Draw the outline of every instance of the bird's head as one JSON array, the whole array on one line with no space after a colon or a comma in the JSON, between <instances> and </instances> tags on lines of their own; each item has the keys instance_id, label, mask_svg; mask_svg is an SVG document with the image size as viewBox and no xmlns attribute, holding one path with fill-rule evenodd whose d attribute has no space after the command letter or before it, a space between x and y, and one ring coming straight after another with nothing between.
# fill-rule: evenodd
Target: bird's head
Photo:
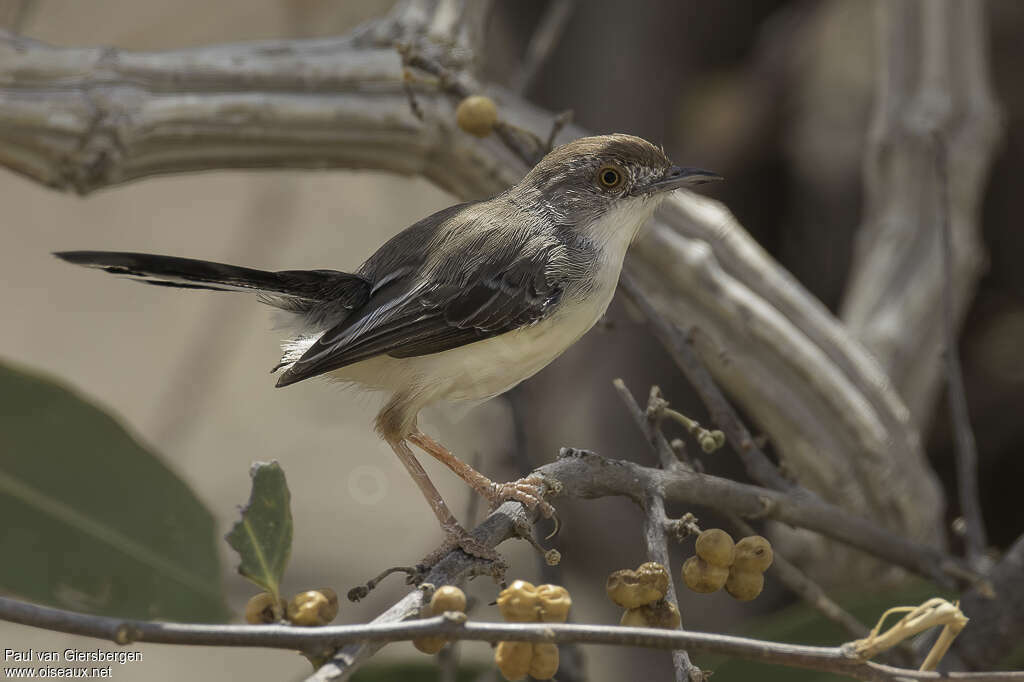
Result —
<instances>
[{"instance_id":1,"label":"bird's head","mask_svg":"<svg viewBox=\"0 0 1024 682\"><path fill-rule=\"evenodd\" d=\"M704 170L673 165L662 150L644 139L626 134L615 134L581 138L556 148L544 157L524 178L515 190L527 193L558 221L582 229L613 211L624 216L634 214L648 216L671 190L721 179L718 175Z\"/></svg>"}]
</instances>

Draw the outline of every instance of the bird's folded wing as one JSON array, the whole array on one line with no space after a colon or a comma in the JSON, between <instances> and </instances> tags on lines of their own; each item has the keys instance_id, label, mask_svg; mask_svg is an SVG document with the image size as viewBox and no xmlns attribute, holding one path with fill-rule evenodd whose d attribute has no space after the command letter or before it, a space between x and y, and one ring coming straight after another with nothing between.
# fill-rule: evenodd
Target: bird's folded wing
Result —
<instances>
[{"instance_id":1,"label":"bird's folded wing","mask_svg":"<svg viewBox=\"0 0 1024 682\"><path fill-rule=\"evenodd\" d=\"M368 303L322 335L280 378L277 386L283 386L375 356L384 354L401 358L437 353L512 331L543 319L562 294L564 283L550 266L558 248L551 247L510 254L500 260L482 263L472 271L446 282L419 281L413 274L389 282L373 294Z\"/></svg>"}]
</instances>

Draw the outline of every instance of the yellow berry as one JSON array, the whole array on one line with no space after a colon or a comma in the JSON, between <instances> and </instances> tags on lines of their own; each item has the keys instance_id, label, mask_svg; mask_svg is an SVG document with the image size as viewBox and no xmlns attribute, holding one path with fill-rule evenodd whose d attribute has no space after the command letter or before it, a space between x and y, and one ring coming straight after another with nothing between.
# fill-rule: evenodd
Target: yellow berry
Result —
<instances>
[{"instance_id":1,"label":"yellow berry","mask_svg":"<svg viewBox=\"0 0 1024 682\"><path fill-rule=\"evenodd\" d=\"M516 580L508 587L501 591L497 600L497 604L505 620L509 622L535 622L539 617L537 588L532 584L521 580Z\"/></svg>"},{"instance_id":2,"label":"yellow berry","mask_svg":"<svg viewBox=\"0 0 1024 682\"><path fill-rule=\"evenodd\" d=\"M680 614L674 605L665 600L659 601L636 608L627 610L623 615L620 621L620 625L642 627L649 627L667 629L677 629L681 622Z\"/></svg>"},{"instance_id":3,"label":"yellow berry","mask_svg":"<svg viewBox=\"0 0 1024 682\"><path fill-rule=\"evenodd\" d=\"M701 531L695 543L696 554L710 564L727 568L733 563L735 552L734 542L730 535L721 529L715 528Z\"/></svg>"},{"instance_id":4,"label":"yellow berry","mask_svg":"<svg viewBox=\"0 0 1024 682\"><path fill-rule=\"evenodd\" d=\"M763 589L764 583L764 578L763 574L757 571L751 571L739 570L734 567L730 572L725 587L727 592L736 599L740 601L750 601L759 595Z\"/></svg>"},{"instance_id":5,"label":"yellow berry","mask_svg":"<svg viewBox=\"0 0 1024 682\"><path fill-rule=\"evenodd\" d=\"M478 137L485 137L490 134L498 118L496 105L492 99L486 96L474 95L465 98L459 104L456 111L456 121L458 126L466 132Z\"/></svg>"},{"instance_id":6,"label":"yellow berry","mask_svg":"<svg viewBox=\"0 0 1024 682\"><path fill-rule=\"evenodd\" d=\"M531 661L528 672L531 677L540 680L552 679L557 672L559 665L559 651L556 645L551 643L535 643L533 646L533 652Z\"/></svg>"},{"instance_id":7,"label":"yellow berry","mask_svg":"<svg viewBox=\"0 0 1024 682\"><path fill-rule=\"evenodd\" d=\"M611 574L606 583L606 592L612 601L626 609L634 608L660 600L666 595L669 581L668 573L662 565L655 562L648 562L641 565L635 570L624 569Z\"/></svg>"},{"instance_id":8,"label":"yellow berry","mask_svg":"<svg viewBox=\"0 0 1024 682\"><path fill-rule=\"evenodd\" d=\"M308 627L325 625L331 621L338 610L333 608L333 613L327 596L316 590L311 590L295 595L287 605L287 617L290 622L295 625Z\"/></svg>"},{"instance_id":9,"label":"yellow berry","mask_svg":"<svg viewBox=\"0 0 1024 682\"><path fill-rule=\"evenodd\" d=\"M430 610L433 616L440 615L445 612L451 611L456 612L465 612L467 602L465 594L460 588L450 585L445 585L436 589L430 601Z\"/></svg>"},{"instance_id":10,"label":"yellow berry","mask_svg":"<svg viewBox=\"0 0 1024 682\"><path fill-rule=\"evenodd\" d=\"M567 590L562 586L546 584L537 587L537 595L539 607L539 620L543 622L562 622L566 621L571 604L571 598Z\"/></svg>"},{"instance_id":11,"label":"yellow berry","mask_svg":"<svg viewBox=\"0 0 1024 682\"><path fill-rule=\"evenodd\" d=\"M678 610L675 605L664 600L662 600L642 607L647 613L648 621L652 627L668 629L675 629L679 627L681 623L681 618Z\"/></svg>"},{"instance_id":12,"label":"yellow berry","mask_svg":"<svg viewBox=\"0 0 1024 682\"><path fill-rule=\"evenodd\" d=\"M275 604L272 595L266 592L261 592L248 600L245 610L245 621L251 624L267 624L275 622L281 619L285 612L285 605L282 603Z\"/></svg>"},{"instance_id":13,"label":"yellow berry","mask_svg":"<svg viewBox=\"0 0 1024 682\"><path fill-rule=\"evenodd\" d=\"M650 627L642 607L636 607L638 608L627 609L623 614L620 620L620 625L634 627Z\"/></svg>"},{"instance_id":14,"label":"yellow berry","mask_svg":"<svg viewBox=\"0 0 1024 682\"><path fill-rule=\"evenodd\" d=\"M328 607L325 611L325 615L327 622L331 622L337 617L339 609L339 605L337 593L331 588L319 588L317 591L324 595L328 601Z\"/></svg>"},{"instance_id":15,"label":"yellow berry","mask_svg":"<svg viewBox=\"0 0 1024 682\"><path fill-rule=\"evenodd\" d=\"M446 642L444 638L437 636L426 636L412 640L414 647L420 651L427 654L436 654L441 650Z\"/></svg>"},{"instance_id":16,"label":"yellow berry","mask_svg":"<svg viewBox=\"0 0 1024 682\"><path fill-rule=\"evenodd\" d=\"M529 642L499 642L495 652L495 661L499 670L505 678L511 682L523 678L529 673L533 655L533 644Z\"/></svg>"},{"instance_id":17,"label":"yellow berry","mask_svg":"<svg viewBox=\"0 0 1024 682\"><path fill-rule=\"evenodd\" d=\"M695 592L702 593L712 593L722 588L729 575L729 568L711 564L696 555L687 559L682 565L682 577L688 588Z\"/></svg>"},{"instance_id":18,"label":"yellow berry","mask_svg":"<svg viewBox=\"0 0 1024 682\"><path fill-rule=\"evenodd\" d=\"M773 562L773 552L771 544L767 539L759 535L744 537L736 543L736 552L733 564L736 568L742 571L751 571L764 572Z\"/></svg>"}]
</instances>

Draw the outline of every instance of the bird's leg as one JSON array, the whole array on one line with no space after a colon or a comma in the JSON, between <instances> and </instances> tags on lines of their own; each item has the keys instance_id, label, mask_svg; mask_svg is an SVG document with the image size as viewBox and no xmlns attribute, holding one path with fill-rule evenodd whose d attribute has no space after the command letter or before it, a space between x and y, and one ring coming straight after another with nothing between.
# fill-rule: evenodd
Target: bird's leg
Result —
<instances>
[{"instance_id":1,"label":"bird's leg","mask_svg":"<svg viewBox=\"0 0 1024 682\"><path fill-rule=\"evenodd\" d=\"M472 537L458 522L408 445L404 440L388 440L389 444L420 489L438 520L446 537L445 544L426 558L423 563L431 565L453 548L459 547L471 555L487 559L497 559L498 555L494 550Z\"/></svg>"},{"instance_id":2,"label":"bird's leg","mask_svg":"<svg viewBox=\"0 0 1024 682\"><path fill-rule=\"evenodd\" d=\"M533 475L508 483L496 483L459 459L441 444L420 431L416 430L408 436L408 440L447 466L488 501L493 509L505 501L512 500L520 502L531 511L538 509L545 518L555 517L555 511L552 505L544 500L545 483L541 476Z\"/></svg>"}]
</instances>

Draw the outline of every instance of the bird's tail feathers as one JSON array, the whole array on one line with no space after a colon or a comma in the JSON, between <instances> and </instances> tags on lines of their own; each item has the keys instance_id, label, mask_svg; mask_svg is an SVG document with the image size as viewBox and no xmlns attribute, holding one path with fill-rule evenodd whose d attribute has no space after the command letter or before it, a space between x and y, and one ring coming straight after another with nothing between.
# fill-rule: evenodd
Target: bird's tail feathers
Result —
<instances>
[{"instance_id":1,"label":"bird's tail feathers","mask_svg":"<svg viewBox=\"0 0 1024 682\"><path fill-rule=\"evenodd\" d=\"M308 305L328 301L336 302L345 307L354 307L369 292L370 284L358 275L331 270L267 271L208 261L143 253L94 251L68 251L53 253L57 257L74 264L100 269L153 285L219 291L241 291L260 294L260 301L294 312L302 312Z\"/></svg>"}]
</instances>

